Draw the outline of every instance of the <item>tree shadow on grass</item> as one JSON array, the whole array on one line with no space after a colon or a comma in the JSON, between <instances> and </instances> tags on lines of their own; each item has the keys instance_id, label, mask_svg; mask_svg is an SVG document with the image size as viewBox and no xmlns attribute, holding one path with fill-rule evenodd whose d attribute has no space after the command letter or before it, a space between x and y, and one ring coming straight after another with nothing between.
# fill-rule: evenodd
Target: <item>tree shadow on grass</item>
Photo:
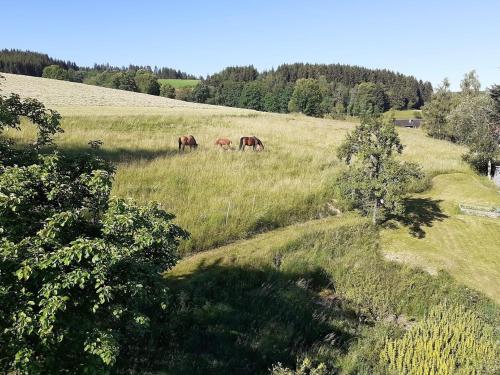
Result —
<instances>
[{"instance_id":1,"label":"tree shadow on grass","mask_svg":"<svg viewBox=\"0 0 500 375\"><path fill-rule=\"evenodd\" d=\"M92 149L89 147L68 147L60 146L59 150L63 153L70 155L79 155L87 153L92 153L108 161L115 163L125 163L139 161L151 161L158 158L171 157L175 156L179 154L178 150L173 148L167 148L159 150L141 149L117 148L110 149L105 147L97 149Z\"/></svg>"},{"instance_id":2,"label":"tree shadow on grass","mask_svg":"<svg viewBox=\"0 0 500 375\"><path fill-rule=\"evenodd\" d=\"M411 235L417 238L424 238L426 234L424 228L427 227L431 227L435 221L441 221L449 216L443 213L440 207L441 200L435 200L427 198L410 198L405 200L405 209L402 215L393 216L390 218L399 222L408 228Z\"/></svg>"},{"instance_id":3,"label":"tree shadow on grass","mask_svg":"<svg viewBox=\"0 0 500 375\"><path fill-rule=\"evenodd\" d=\"M155 356L147 361L155 364L152 370L174 374L267 374L272 365L278 362L294 367L298 355L321 344L332 346L341 351L347 348L353 337L345 327L353 327L360 323L357 315L351 310L324 302L318 295L318 291L328 287L331 282L327 274L320 269L312 269L300 274L284 273L270 266L256 268L221 264L217 262L208 266L201 264L194 273L181 277L167 276L167 282L173 295L165 325L156 330L160 338L155 345ZM343 324L335 324L339 319Z\"/></svg>"}]
</instances>

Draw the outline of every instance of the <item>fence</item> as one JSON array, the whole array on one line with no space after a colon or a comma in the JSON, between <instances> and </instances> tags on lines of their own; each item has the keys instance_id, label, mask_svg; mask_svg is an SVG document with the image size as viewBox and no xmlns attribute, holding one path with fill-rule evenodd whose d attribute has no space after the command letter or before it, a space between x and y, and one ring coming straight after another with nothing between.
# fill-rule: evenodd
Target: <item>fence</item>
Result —
<instances>
[{"instance_id":1,"label":"fence","mask_svg":"<svg viewBox=\"0 0 500 375\"><path fill-rule=\"evenodd\" d=\"M459 206L461 213L468 215L479 216L481 216L493 218L500 218L500 207L496 207L480 206L464 204L460 203Z\"/></svg>"}]
</instances>

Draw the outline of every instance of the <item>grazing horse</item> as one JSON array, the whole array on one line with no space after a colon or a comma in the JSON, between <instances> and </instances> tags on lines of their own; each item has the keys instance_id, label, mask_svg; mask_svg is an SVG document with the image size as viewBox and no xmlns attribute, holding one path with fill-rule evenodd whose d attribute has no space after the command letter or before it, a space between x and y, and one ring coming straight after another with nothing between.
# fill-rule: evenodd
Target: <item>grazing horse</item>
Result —
<instances>
[{"instance_id":1,"label":"grazing horse","mask_svg":"<svg viewBox=\"0 0 500 375\"><path fill-rule=\"evenodd\" d=\"M244 150L246 145L247 146L252 146L252 147L254 151L263 150L264 146L260 139L254 136L250 137L246 136L240 138L239 150L245 151Z\"/></svg>"},{"instance_id":2,"label":"grazing horse","mask_svg":"<svg viewBox=\"0 0 500 375\"><path fill-rule=\"evenodd\" d=\"M185 148L185 146L189 146L191 151L193 148L196 149L198 145L195 139L192 135L187 135L189 136L183 136L179 137L178 141L179 147L179 153L182 149L183 152Z\"/></svg>"},{"instance_id":3,"label":"grazing horse","mask_svg":"<svg viewBox=\"0 0 500 375\"><path fill-rule=\"evenodd\" d=\"M215 145L216 145L226 150L231 148L231 144L232 144L231 140L230 140L226 138L220 138L216 140Z\"/></svg>"}]
</instances>

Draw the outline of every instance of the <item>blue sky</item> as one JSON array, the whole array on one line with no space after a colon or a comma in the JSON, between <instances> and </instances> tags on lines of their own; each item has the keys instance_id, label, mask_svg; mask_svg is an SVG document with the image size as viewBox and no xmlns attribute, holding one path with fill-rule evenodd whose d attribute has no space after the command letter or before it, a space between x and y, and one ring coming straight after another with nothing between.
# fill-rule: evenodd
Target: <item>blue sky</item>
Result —
<instances>
[{"instance_id":1,"label":"blue sky","mask_svg":"<svg viewBox=\"0 0 500 375\"><path fill-rule=\"evenodd\" d=\"M464 73L475 68L484 87L500 81L500 0L464 1L460 0L426 1L323 1L319 0L301 1L268 0L238 1L125 1L26 1L0 0L2 19L0 26L0 48L28 49L47 53L54 57L72 60L81 65L105 62L115 65L137 64L167 66L198 75L213 73L229 65L253 65L260 69L276 67L284 62L343 63L376 68L387 68L438 84L445 76L451 80L452 88L456 89Z\"/></svg>"}]
</instances>

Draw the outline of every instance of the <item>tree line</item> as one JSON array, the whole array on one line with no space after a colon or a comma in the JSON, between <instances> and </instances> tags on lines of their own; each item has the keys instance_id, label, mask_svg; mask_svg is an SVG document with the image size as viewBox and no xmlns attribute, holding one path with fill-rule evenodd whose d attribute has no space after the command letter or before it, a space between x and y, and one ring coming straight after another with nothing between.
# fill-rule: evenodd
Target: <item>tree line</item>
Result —
<instances>
[{"instance_id":1,"label":"tree line","mask_svg":"<svg viewBox=\"0 0 500 375\"><path fill-rule=\"evenodd\" d=\"M158 79L197 79L192 75L171 68L130 65L126 67L118 67L107 64L96 64L92 67L79 67L75 63L52 59L46 55L28 51L10 50L1 50L0 55L0 70L9 73L33 75L156 95L187 101L244 108L277 113L300 112L312 116L332 116L339 119L348 116L376 115L390 109L419 109L430 100L433 90L431 83L384 69L372 69L341 64L284 64L275 69L260 72L253 66L230 66L203 79L194 87L175 88L167 83L159 84Z\"/></svg>"},{"instance_id":2,"label":"tree line","mask_svg":"<svg viewBox=\"0 0 500 375\"><path fill-rule=\"evenodd\" d=\"M178 79L196 79L195 76L172 68L132 65L119 67L108 64L95 64L91 67L82 67L73 62L54 59L45 54L29 51L24 51L13 49L2 49L0 53L0 71L8 73L35 76L77 82L156 95L160 95L160 88L157 80L161 78Z\"/></svg>"},{"instance_id":3,"label":"tree line","mask_svg":"<svg viewBox=\"0 0 500 375\"><path fill-rule=\"evenodd\" d=\"M16 49L2 49L0 52L0 71L7 73L35 76L41 77L45 67L51 65L56 65L66 70L72 69L75 70L79 70L78 66L74 62L61 60L50 57L46 54L29 51L24 51Z\"/></svg>"},{"instance_id":4,"label":"tree line","mask_svg":"<svg viewBox=\"0 0 500 375\"><path fill-rule=\"evenodd\" d=\"M194 88L190 100L213 104L245 108L270 112L301 112L307 115L316 116L330 115L336 117L370 115L381 113L391 108L398 109L418 109L431 98L433 90L431 82L424 82L411 76L407 76L387 70L374 69L338 64L297 64L283 64L276 69L260 72L253 66L228 67L220 72L209 76Z\"/></svg>"}]
</instances>

